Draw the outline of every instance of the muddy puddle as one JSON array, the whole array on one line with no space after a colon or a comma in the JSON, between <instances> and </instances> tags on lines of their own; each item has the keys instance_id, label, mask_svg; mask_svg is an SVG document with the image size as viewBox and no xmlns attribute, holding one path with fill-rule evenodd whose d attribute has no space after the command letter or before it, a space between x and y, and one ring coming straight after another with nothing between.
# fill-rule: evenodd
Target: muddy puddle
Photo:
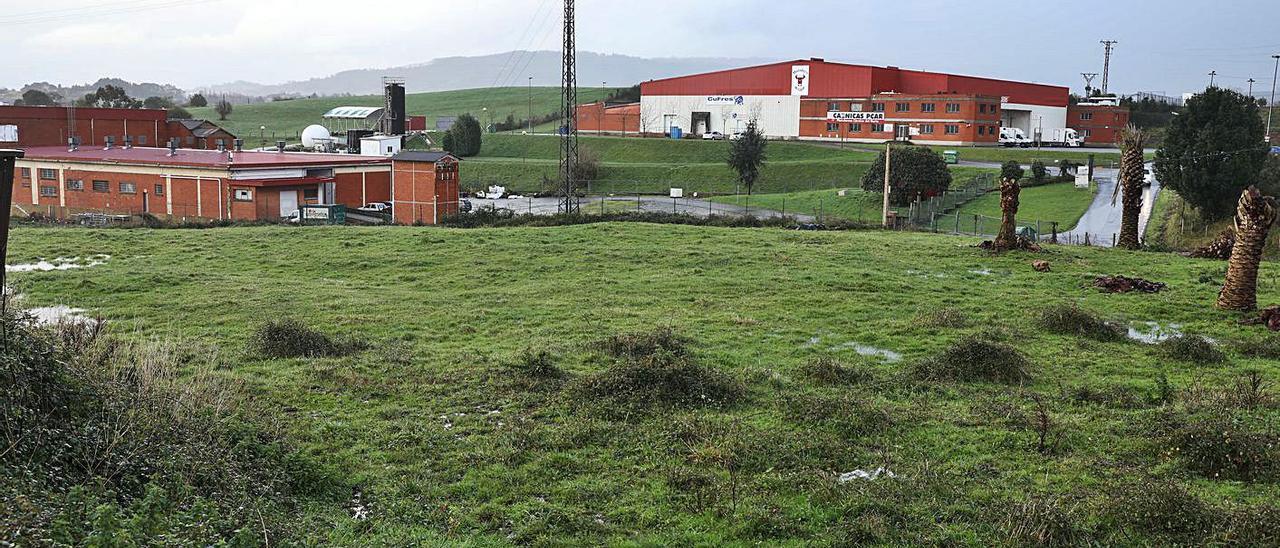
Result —
<instances>
[{"instance_id":1,"label":"muddy puddle","mask_svg":"<svg viewBox=\"0 0 1280 548\"><path fill-rule=\"evenodd\" d=\"M51 260L41 259L32 263L24 263L5 265L5 272L37 272L60 271L92 267L104 264L110 259L110 255L100 254L87 257L59 257Z\"/></svg>"}]
</instances>

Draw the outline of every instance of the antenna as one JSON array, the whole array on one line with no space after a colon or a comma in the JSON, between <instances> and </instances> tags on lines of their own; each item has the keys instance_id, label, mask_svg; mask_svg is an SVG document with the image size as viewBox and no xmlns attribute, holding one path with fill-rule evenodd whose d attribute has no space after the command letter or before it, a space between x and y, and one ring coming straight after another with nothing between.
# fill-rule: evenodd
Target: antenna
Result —
<instances>
[{"instance_id":1,"label":"antenna","mask_svg":"<svg viewBox=\"0 0 1280 548\"><path fill-rule=\"evenodd\" d=\"M1099 75L1096 73L1081 73L1082 77L1084 78L1086 83L1085 90L1085 96L1086 98L1090 96L1092 91L1091 82Z\"/></svg>"},{"instance_id":2,"label":"antenna","mask_svg":"<svg viewBox=\"0 0 1280 548\"><path fill-rule=\"evenodd\" d=\"M562 59L562 119L560 157L561 161L560 172L563 193L559 209L560 213L579 213L579 205L575 190L575 179L578 156L578 143L576 115L577 92L574 0L564 0Z\"/></svg>"},{"instance_id":3,"label":"antenna","mask_svg":"<svg viewBox=\"0 0 1280 548\"><path fill-rule=\"evenodd\" d=\"M1108 93L1109 75L1109 66L1110 60L1114 46L1119 42L1115 40L1104 40L1099 43L1104 45L1105 52L1104 57L1104 68L1102 76L1101 91L1104 95Z\"/></svg>"},{"instance_id":4,"label":"antenna","mask_svg":"<svg viewBox=\"0 0 1280 548\"><path fill-rule=\"evenodd\" d=\"M1208 74L1210 78L1209 88L1215 87L1215 79L1217 74L1217 70L1211 70Z\"/></svg>"}]
</instances>

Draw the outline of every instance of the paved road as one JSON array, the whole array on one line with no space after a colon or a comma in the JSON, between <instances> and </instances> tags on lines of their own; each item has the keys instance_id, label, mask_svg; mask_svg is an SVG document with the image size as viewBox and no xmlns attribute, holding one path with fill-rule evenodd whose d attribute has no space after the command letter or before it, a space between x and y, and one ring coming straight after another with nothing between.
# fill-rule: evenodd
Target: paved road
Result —
<instances>
[{"instance_id":1,"label":"paved road","mask_svg":"<svg viewBox=\"0 0 1280 548\"><path fill-rule=\"evenodd\" d=\"M719 215L739 216L748 213L747 207L690 198L673 199L668 197L652 196L628 197L602 197L594 196L582 198L580 206L583 211L589 213L599 213L603 202L606 211L616 211L622 208L645 211L675 213L683 213L703 217L714 214ZM552 215L558 212L559 199L552 197L523 197L516 199L501 199L495 200L470 198L474 207L478 208L491 206L509 209L518 214ZM781 212L775 210L752 207L749 211L751 215L762 218L771 218L781 216ZM809 215L790 214L786 215L804 223L813 222L814 218Z\"/></svg>"},{"instance_id":2,"label":"paved road","mask_svg":"<svg viewBox=\"0 0 1280 548\"><path fill-rule=\"evenodd\" d=\"M1118 196L1113 206L1112 199L1117 184L1118 170L1106 169L1095 169L1095 180L1099 186L1099 190L1089 208L1081 218L1074 229L1061 235L1064 242L1075 243L1083 243L1086 233L1091 244L1107 247L1112 245L1113 237L1117 237L1122 223L1122 204ZM1139 235L1144 232L1151 215L1155 201L1161 189L1159 181L1155 181L1143 191L1142 207L1139 218Z\"/></svg>"}]
</instances>

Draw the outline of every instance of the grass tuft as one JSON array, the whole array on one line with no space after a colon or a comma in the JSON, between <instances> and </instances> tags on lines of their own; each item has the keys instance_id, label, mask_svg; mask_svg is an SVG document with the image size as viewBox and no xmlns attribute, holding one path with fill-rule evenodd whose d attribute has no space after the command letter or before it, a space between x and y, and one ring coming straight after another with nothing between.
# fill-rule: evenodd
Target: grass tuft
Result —
<instances>
[{"instance_id":1,"label":"grass tuft","mask_svg":"<svg viewBox=\"0 0 1280 548\"><path fill-rule=\"evenodd\" d=\"M1204 365L1222 363L1226 361L1226 356L1213 342L1200 335L1179 335L1167 339L1159 343L1160 350L1169 358Z\"/></svg>"},{"instance_id":2,"label":"grass tuft","mask_svg":"<svg viewBox=\"0 0 1280 548\"><path fill-rule=\"evenodd\" d=\"M266 321L256 329L250 341L249 347L255 353L268 358L331 357L346 355L362 350L367 347L366 343L353 339L337 341L325 334L309 327L293 317Z\"/></svg>"},{"instance_id":3,"label":"grass tuft","mask_svg":"<svg viewBox=\"0 0 1280 548\"><path fill-rule=\"evenodd\" d=\"M1031 380L1030 364L1025 356L1011 346L977 337L968 337L954 344L940 354L918 362L913 369L914 376L920 380L931 381L993 382L1015 384Z\"/></svg>"},{"instance_id":4,"label":"grass tuft","mask_svg":"<svg viewBox=\"0 0 1280 548\"><path fill-rule=\"evenodd\" d=\"M1126 336L1126 330L1121 326L1106 321L1097 315L1081 308L1074 304L1062 304L1041 309L1037 323L1040 327L1052 333L1082 337L1104 342L1112 342L1124 340Z\"/></svg>"},{"instance_id":5,"label":"grass tuft","mask_svg":"<svg viewBox=\"0 0 1280 548\"><path fill-rule=\"evenodd\" d=\"M807 378L817 383L827 385L850 385L868 382L874 380L874 373L856 365L846 363L837 358L830 356L821 356L811 359L802 365L800 371Z\"/></svg>"}]
</instances>

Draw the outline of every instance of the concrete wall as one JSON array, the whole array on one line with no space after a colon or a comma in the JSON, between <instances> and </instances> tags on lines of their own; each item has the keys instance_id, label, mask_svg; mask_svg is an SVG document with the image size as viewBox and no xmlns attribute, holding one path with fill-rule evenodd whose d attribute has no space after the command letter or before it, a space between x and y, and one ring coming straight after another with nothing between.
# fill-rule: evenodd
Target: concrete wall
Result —
<instances>
[{"instance_id":1,"label":"concrete wall","mask_svg":"<svg viewBox=\"0 0 1280 548\"><path fill-rule=\"evenodd\" d=\"M672 95L668 96L644 96L641 100L640 130L644 133L655 134L666 133L672 121L687 134L696 134L692 121L694 111L710 113L708 131L717 131L728 134L742 130L750 119L757 118L762 132L770 138L799 138L799 127L800 97L791 95L743 96L742 104L712 104L706 96Z\"/></svg>"}]
</instances>

